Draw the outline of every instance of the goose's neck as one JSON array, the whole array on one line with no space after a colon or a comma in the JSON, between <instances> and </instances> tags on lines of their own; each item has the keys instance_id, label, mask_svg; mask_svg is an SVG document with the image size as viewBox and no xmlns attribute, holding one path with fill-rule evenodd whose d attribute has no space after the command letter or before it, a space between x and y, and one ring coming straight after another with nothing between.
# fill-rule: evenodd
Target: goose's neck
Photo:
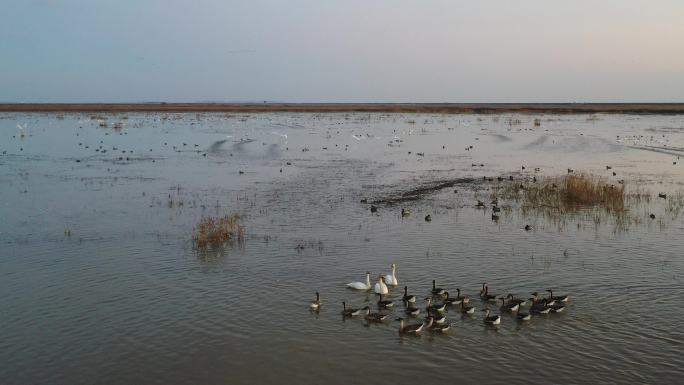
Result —
<instances>
[{"instance_id":1,"label":"goose's neck","mask_svg":"<svg viewBox=\"0 0 684 385\"><path fill-rule=\"evenodd\" d=\"M370 279L370 274L367 274L366 277L367 278L366 280L366 284L369 288L371 286Z\"/></svg>"}]
</instances>

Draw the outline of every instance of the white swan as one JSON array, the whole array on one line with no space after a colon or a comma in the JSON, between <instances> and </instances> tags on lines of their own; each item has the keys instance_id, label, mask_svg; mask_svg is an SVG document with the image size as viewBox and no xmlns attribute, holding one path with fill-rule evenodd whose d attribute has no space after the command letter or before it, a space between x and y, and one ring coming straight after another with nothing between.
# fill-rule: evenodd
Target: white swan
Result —
<instances>
[{"instance_id":1,"label":"white swan","mask_svg":"<svg viewBox=\"0 0 684 385\"><path fill-rule=\"evenodd\" d=\"M370 276L370 272L366 272L366 283L360 282L352 282L348 284L347 283L347 287L358 290L370 290L371 288Z\"/></svg>"},{"instance_id":2,"label":"white swan","mask_svg":"<svg viewBox=\"0 0 684 385\"><path fill-rule=\"evenodd\" d=\"M392 273L390 274L385 275L384 279L387 285L398 286L398 282L396 276L396 264L392 263L394 264L391 264Z\"/></svg>"},{"instance_id":3,"label":"white swan","mask_svg":"<svg viewBox=\"0 0 684 385\"><path fill-rule=\"evenodd\" d=\"M388 294L388 288L384 281L384 277L379 275L378 279L378 283L375 284L374 290L376 294Z\"/></svg>"}]
</instances>

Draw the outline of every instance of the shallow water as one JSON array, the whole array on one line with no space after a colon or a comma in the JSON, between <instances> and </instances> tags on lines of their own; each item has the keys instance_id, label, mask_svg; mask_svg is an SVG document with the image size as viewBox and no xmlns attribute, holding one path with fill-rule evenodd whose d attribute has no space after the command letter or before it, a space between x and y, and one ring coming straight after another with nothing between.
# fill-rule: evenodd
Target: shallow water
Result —
<instances>
[{"instance_id":1,"label":"shallow water","mask_svg":"<svg viewBox=\"0 0 684 385\"><path fill-rule=\"evenodd\" d=\"M684 116L576 115L517 115L281 114L251 115L199 114L107 114L100 119L80 114L0 114L0 232L0 384L244 383L359 383L378 378L395 383L435 382L484 383L672 383L684 374L682 317L684 220L676 208L684 177L678 157L684 150ZM565 174L568 167L648 190L654 198L632 211L641 219L624 228L607 217L598 222L584 215L561 221L504 209L498 222L491 221L491 211L474 208L475 199L485 199L499 182L474 184L441 190L398 206L381 205L375 216L359 201L391 195L428 182L463 177L542 177ZM494 293L524 295L550 288L572 296L566 311L520 323L505 313L500 328L485 327L480 312L471 318L449 310L450 334L403 337L397 333L401 303L384 324L367 324L361 319L341 319L341 301L359 307L375 301L374 296L345 289L347 282L363 280L365 271L386 274L394 261L400 285L422 298L428 295L432 279L453 293L460 287L478 309L485 308L476 295L484 280ZM246 243L200 253L192 247L192 229L202 216L231 213L242 213L247 235ZM323 308L314 314L307 308L316 290L322 294ZM412 209L412 216L401 218L401 207ZM389 297L399 300L402 290L395 289ZM668 192L668 199L657 199L657 192Z\"/></svg>"}]
</instances>

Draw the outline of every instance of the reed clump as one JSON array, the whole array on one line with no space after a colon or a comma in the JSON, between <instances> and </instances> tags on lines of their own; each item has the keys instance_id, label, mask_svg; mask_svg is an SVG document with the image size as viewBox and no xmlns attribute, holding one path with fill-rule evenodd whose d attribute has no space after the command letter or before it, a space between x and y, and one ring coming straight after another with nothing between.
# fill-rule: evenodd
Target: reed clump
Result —
<instances>
[{"instance_id":1,"label":"reed clump","mask_svg":"<svg viewBox=\"0 0 684 385\"><path fill-rule=\"evenodd\" d=\"M242 243L245 238L245 231L244 227L241 223L241 218L239 214L233 214L220 217L204 217L197 225L194 238L196 247L200 249L204 249L221 245L230 242L235 242Z\"/></svg>"},{"instance_id":2,"label":"reed clump","mask_svg":"<svg viewBox=\"0 0 684 385\"><path fill-rule=\"evenodd\" d=\"M547 179L541 183L529 183L522 185L512 185L506 195L513 196L522 200L523 206L542 208L551 208L559 210L561 213L586 208L602 208L615 214L622 214L626 209L626 196L624 184L610 184L601 178L585 174L573 174L560 177Z\"/></svg>"}]
</instances>

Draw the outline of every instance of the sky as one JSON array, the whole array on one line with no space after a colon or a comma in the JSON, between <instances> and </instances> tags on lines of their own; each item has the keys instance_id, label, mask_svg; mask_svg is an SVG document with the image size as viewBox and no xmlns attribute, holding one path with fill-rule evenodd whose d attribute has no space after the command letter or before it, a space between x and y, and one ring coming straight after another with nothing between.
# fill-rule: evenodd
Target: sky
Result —
<instances>
[{"instance_id":1,"label":"sky","mask_svg":"<svg viewBox=\"0 0 684 385\"><path fill-rule=\"evenodd\" d=\"M0 7L0 102L359 102L684 102L684 0L581 0L565 1L543 0L195 0L2 0Z\"/></svg>"}]
</instances>

